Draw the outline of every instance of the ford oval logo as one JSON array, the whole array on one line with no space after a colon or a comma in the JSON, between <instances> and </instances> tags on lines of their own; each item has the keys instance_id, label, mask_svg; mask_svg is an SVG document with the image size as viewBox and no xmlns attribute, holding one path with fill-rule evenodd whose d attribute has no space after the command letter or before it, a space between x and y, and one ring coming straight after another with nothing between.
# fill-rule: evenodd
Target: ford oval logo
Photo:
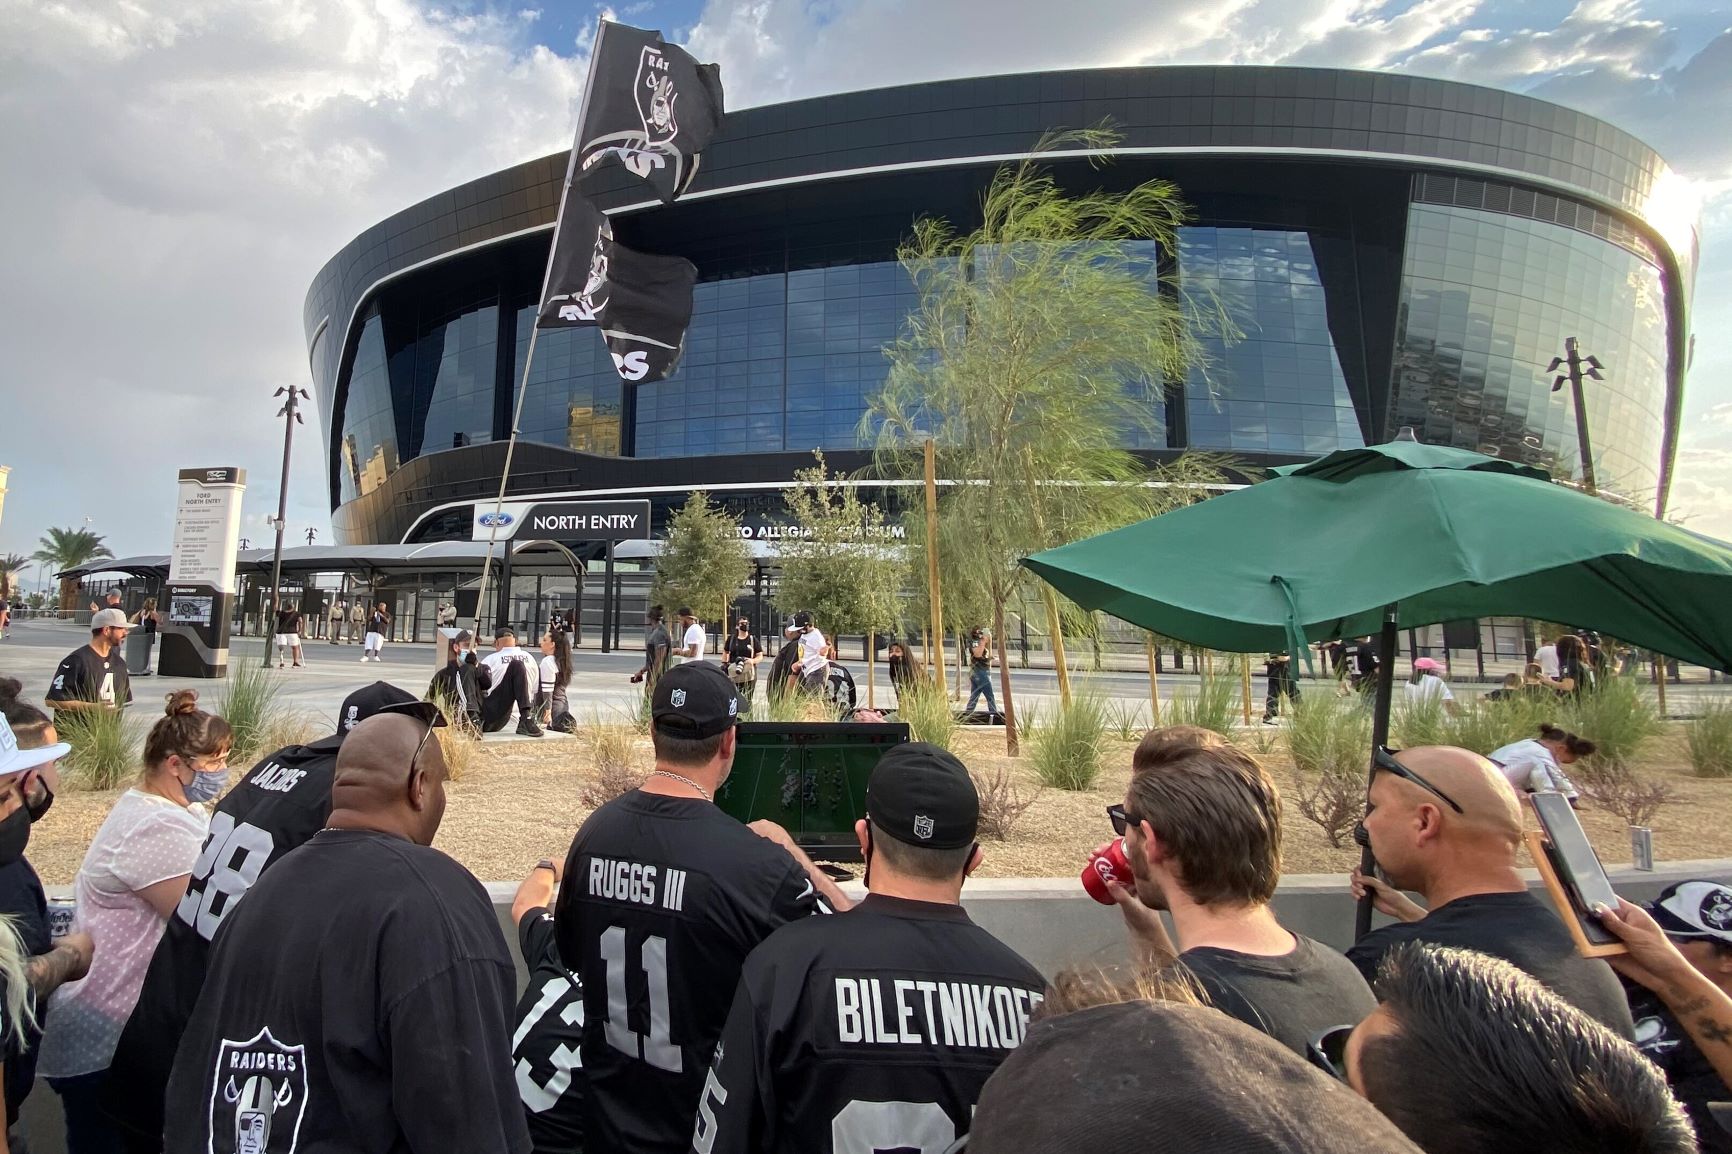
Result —
<instances>
[{"instance_id":1,"label":"ford oval logo","mask_svg":"<svg viewBox=\"0 0 1732 1154\"><path fill-rule=\"evenodd\" d=\"M512 525L516 519L513 515L503 512L490 512L481 514L479 521L480 526L492 528L496 527L503 528Z\"/></svg>"}]
</instances>

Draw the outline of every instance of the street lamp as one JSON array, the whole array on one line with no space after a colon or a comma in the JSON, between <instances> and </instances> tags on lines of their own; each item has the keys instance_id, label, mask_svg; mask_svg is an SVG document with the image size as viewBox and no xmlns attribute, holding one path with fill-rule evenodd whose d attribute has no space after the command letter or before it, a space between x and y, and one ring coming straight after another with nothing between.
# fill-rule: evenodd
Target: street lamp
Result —
<instances>
[{"instance_id":1,"label":"street lamp","mask_svg":"<svg viewBox=\"0 0 1732 1154\"><path fill-rule=\"evenodd\" d=\"M306 390L293 386L279 387L272 396L287 398L276 415L285 418L285 436L282 471L279 489L279 505L276 517L270 520L275 529L271 599L271 614L267 622L267 629L273 628L280 609L280 579L281 557L286 520L287 489L289 478L293 431L296 425L303 422L298 407L299 400L311 398ZM271 653L269 643L264 648L264 667L269 668Z\"/></svg>"},{"instance_id":2,"label":"street lamp","mask_svg":"<svg viewBox=\"0 0 1732 1154\"><path fill-rule=\"evenodd\" d=\"M1583 483L1588 493L1597 494L1588 423L1584 401L1584 376L1602 382L1602 366L1595 356L1581 356L1577 337L1572 336L1565 339L1565 357L1553 357L1546 370L1556 374L1560 368L1568 369L1554 378L1551 392L1559 392L1567 382L1571 385L1574 405Z\"/></svg>"}]
</instances>

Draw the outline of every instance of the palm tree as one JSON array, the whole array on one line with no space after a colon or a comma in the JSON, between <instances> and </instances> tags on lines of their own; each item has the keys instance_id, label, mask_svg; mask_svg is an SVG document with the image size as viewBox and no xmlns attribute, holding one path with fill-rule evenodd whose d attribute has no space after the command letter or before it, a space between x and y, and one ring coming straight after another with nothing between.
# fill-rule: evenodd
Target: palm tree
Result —
<instances>
[{"instance_id":1,"label":"palm tree","mask_svg":"<svg viewBox=\"0 0 1732 1154\"><path fill-rule=\"evenodd\" d=\"M31 558L23 554L9 553L0 556L0 601L12 601L14 575L33 562Z\"/></svg>"},{"instance_id":2,"label":"palm tree","mask_svg":"<svg viewBox=\"0 0 1732 1154\"><path fill-rule=\"evenodd\" d=\"M53 567L56 572L62 572L102 558L111 558L115 555L104 543L104 537L85 529L51 528L46 536L39 539L39 548L32 558ZM73 609L78 581L71 577L62 577L60 583L59 609Z\"/></svg>"}]
</instances>

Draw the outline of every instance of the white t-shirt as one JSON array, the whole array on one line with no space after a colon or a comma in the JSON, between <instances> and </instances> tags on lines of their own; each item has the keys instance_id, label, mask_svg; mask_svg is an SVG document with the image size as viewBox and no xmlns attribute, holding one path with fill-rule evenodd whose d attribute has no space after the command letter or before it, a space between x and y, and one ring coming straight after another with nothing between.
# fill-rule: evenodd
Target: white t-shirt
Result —
<instances>
[{"instance_id":1,"label":"white t-shirt","mask_svg":"<svg viewBox=\"0 0 1732 1154\"><path fill-rule=\"evenodd\" d=\"M1425 704L1454 701L1453 694L1446 682L1437 676L1427 674L1421 676L1419 680L1406 683L1404 687L1405 700L1411 704Z\"/></svg>"},{"instance_id":2,"label":"white t-shirt","mask_svg":"<svg viewBox=\"0 0 1732 1154\"><path fill-rule=\"evenodd\" d=\"M1547 644L1536 649L1534 656L1534 660L1540 667L1545 676L1554 680L1558 678L1560 670L1560 664L1555 644Z\"/></svg>"},{"instance_id":3,"label":"white t-shirt","mask_svg":"<svg viewBox=\"0 0 1732 1154\"><path fill-rule=\"evenodd\" d=\"M487 669L491 677L491 685L497 687L506 673L508 661L517 661L523 664L527 685L538 686L540 682L540 669L535 657L518 645L501 649L496 649L481 659L480 664Z\"/></svg>"},{"instance_id":4,"label":"white t-shirt","mask_svg":"<svg viewBox=\"0 0 1732 1154\"><path fill-rule=\"evenodd\" d=\"M552 655L545 655L540 659L539 668L539 683L541 692L545 694L551 694L556 686L558 678L558 666L556 658Z\"/></svg>"},{"instance_id":5,"label":"white t-shirt","mask_svg":"<svg viewBox=\"0 0 1732 1154\"><path fill-rule=\"evenodd\" d=\"M802 673L809 676L826 668L828 661L823 652L827 644L825 637L816 627L810 627L799 638L801 657L800 664Z\"/></svg>"},{"instance_id":6,"label":"white t-shirt","mask_svg":"<svg viewBox=\"0 0 1732 1154\"><path fill-rule=\"evenodd\" d=\"M75 879L75 929L91 934L97 955L86 978L60 986L51 996L46 1031L41 1042L38 1070L45 1077L71 1077L108 1068L121 1032L137 1002L145 975L166 923L137 891L191 872L209 828L209 818L201 806L184 807L157 795L131 788L119 798L95 836Z\"/></svg>"},{"instance_id":7,"label":"white t-shirt","mask_svg":"<svg viewBox=\"0 0 1732 1154\"><path fill-rule=\"evenodd\" d=\"M1499 764L1504 775L1518 792L1557 792L1569 797L1577 797L1577 791L1549 749L1538 740L1528 739L1499 748L1488 755L1491 760Z\"/></svg>"},{"instance_id":8,"label":"white t-shirt","mask_svg":"<svg viewBox=\"0 0 1732 1154\"><path fill-rule=\"evenodd\" d=\"M690 650L692 646L696 646L695 652L684 658L688 661L696 661L701 660L705 657L707 639L705 631L701 623L695 621L685 630L681 646L682 650Z\"/></svg>"}]
</instances>

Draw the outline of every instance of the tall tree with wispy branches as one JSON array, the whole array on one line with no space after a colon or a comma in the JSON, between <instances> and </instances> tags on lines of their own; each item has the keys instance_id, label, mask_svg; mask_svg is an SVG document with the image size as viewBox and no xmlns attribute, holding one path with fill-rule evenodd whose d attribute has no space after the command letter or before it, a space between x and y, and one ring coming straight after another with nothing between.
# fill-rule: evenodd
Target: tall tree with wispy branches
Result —
<instances>
[{"instance_id":1,"label":"tall tree with wispy branches","mask_svg":"<svg viewBox=\"0 0 1732 1154\"><path fill-rule=\"evenodd\" d=\"M84 565L91 561L114 557L113 551L104 543L104 537L87 529L50 528L45 536L39 538L39 547L32 557L59 572ZM78 582L76 578L62 577L60 581L59 608L65 610L73 608Z\"/></svg>"},{"instance_id":2,"label":"tall tree with wispy branches","mask_svg":"<svg viewBox=\"0 0 1732 1154\"><path fill-rule=\"evenodd\" d=\"M1189 210L1173 183L1152 180L1124 191L1065 192L1042 157L1063 149L1107 155L1117 142L1116 133L1102 127L1047 135L1029 159L999 168L983 197L980 224L965 233L941 219L919 219L898 254L919 295L900 339L887 348L889 376L862 419L862 436L876 448L878 469L899 476L918 476L918 454L927 436L936 440L939 473L955 482L944 490L939 516L960 527L966 555L942 559L946 570L964 565L985 590L992 609L1008 753L1018 753L1017 726L1006 653L1004 611L1022 577L1017 561L1030 553L1140 518L1148 507L1147 472L1128 448L1140 433L1159 434L1164 390L1204 363L1204 336L1232 334L1230 321L1211 295L1188 295L1177 279L1176 261L1156 261L1155 253L1173 253ZM1064 668L1061 615L1055 594L1041 585L1058 667Z\"/></svg>"}]
</instances>

